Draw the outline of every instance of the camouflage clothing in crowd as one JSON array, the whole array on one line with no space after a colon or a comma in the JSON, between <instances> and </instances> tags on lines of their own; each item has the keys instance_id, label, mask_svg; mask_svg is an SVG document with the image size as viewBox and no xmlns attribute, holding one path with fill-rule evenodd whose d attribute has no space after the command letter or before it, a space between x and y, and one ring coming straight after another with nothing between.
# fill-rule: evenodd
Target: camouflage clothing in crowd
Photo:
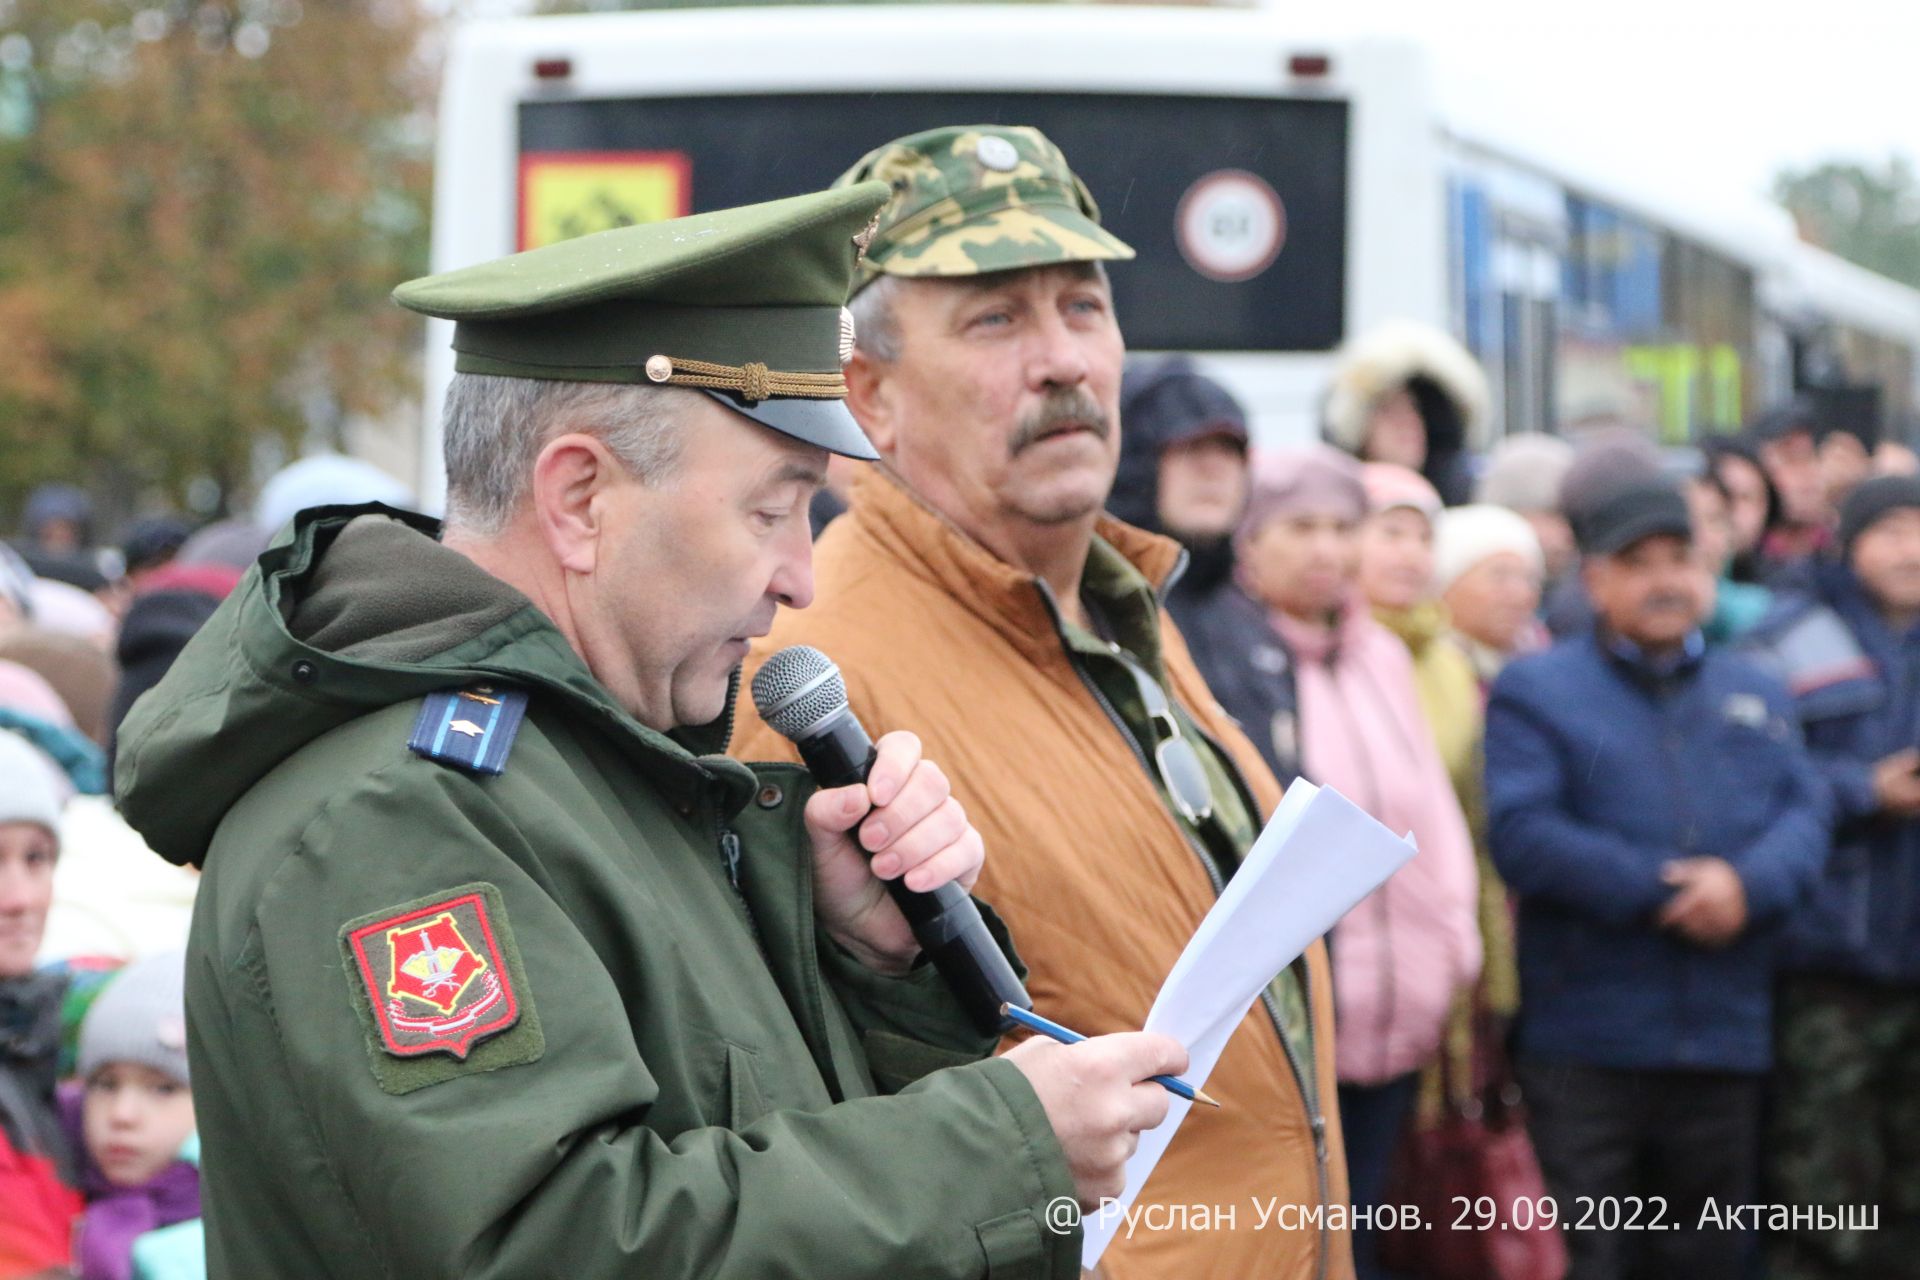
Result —
<instances>
[{"instance_id":1,"label":"camouflage clothing in crowd","mask_svg":"<svg viewBox=\"0 0 1920 1280\"><path fill-rule=\"evenodd\" d=\"M1808 977L1787 978L1779 992L1774 1102L1766 1148L1772 1184L1768 1200L1778 1205L1830 1213L1843 1221L1848 1210L1871 1223L1878 1208L1877 1229L1803 1229L1775 1233L1769 1272L1772 1280L1897 1280L1920 1277L1920 990L1879 985L1861 979Z\"/></svg>"}]
</instances>

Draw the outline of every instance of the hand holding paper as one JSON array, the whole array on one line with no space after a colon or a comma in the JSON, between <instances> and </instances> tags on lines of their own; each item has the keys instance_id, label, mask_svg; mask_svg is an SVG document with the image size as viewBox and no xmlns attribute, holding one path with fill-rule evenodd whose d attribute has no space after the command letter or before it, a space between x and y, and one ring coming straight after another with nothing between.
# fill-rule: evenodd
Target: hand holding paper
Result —
<instances>
[{"instance_id":1,"label":"hand holding paper","mask_svg":"<svg viewBox=\"0 0 1920 1280\"><path fill-rule=\"evenodd\" d=\"M1396 836L1335 791L1296 781L1174 966L1149 1013L1144 1030L1169 1035L1189 1048L1190 1064L1183 1079L1202 1088L1227 1043L1267 985L1350 910L1414 855L1412 839ZM1127 1187L1116 1201L1084 1219L1083 1267L1093 1268L1192 1106L1176 1098L1165 1121L1145 1135L1127 1166Z\"/></svg>"}]
</instances>

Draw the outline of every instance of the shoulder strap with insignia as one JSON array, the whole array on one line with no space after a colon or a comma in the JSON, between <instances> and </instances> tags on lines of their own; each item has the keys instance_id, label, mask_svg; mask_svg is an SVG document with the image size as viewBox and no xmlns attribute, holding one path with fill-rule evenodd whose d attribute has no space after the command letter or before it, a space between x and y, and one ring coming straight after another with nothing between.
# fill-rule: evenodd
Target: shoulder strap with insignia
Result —
<instances>
[{"instance_id":1,"label":"shoulder strap with insignia","mask_svg":"<svg viewBox=\"0 0 1920 1280\"><path fill-rule=\"evenodd\" d=\"M479 774L494 776L503 774L508 754L525 715L529 695L525 689L484 682L456 690L439 691L427 697L416 720L408 745L418 755Z\"/></svg>"}]
</instances>

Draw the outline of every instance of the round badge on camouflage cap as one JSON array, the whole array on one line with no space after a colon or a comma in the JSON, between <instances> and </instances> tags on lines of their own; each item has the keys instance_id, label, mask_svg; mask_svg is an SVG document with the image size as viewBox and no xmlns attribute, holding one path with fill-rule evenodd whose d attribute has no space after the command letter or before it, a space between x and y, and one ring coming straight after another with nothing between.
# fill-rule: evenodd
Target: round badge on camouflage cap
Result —
<instances>
[{"instance_id":1,"label":"round badge on camouflage cap","mask_svg":"<svg viewBox=\"0 0 1920 1280\"><path fill-rule=\"evenodd\" d=\"M855 291L882 274L915 277L961 276L1064 263L1131 259L1135 251L1100 226L1098 206L1057 147L1037 129L1023 126L978 125L939 128L901 138L872 151L837 181L836 187L872 180L884 181L893 191L856 271Z\"/></svg>"},{"instance_id":2,"label":"round badge on camouflage cap","mask_svg":"<svg viewBox=\"0 0 1920 1280\"><path fill-rule=\"evenodd\" d=\"M1010 142L998 135L987 135L979 140L976 151L980 163L993 170L1008 173L1018 166L1019 158L1018 153Z\"/></svg>"},{"instance_id":3,"label":"round badge on camouflage cap","mask_svg":"<svg viewBox=\"0 0 1920 1280\"><path fill-rule=\"evenodd\" d=\"M878 457L845 407L843 308L858 250L853 239L889 198L888 187L867 183L778 201L605 231L402 284L392 296L410 310L454 321L455 369L460 372L563 381L674 385L696 389L759 424L839 454L866 460Z\"/></svg>"}]
</instances>

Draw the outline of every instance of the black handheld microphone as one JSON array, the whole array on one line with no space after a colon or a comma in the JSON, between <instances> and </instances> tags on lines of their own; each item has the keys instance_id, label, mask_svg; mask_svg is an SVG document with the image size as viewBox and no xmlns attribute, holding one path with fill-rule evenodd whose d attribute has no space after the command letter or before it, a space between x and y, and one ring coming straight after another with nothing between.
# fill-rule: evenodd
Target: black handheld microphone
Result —
<instances>
[{"instance_id":1,"label":"black handheld microphone","mask_svg":"<svg viewBox=\"0 0 1920 1280\"><path fill-rule=\"evenodd\" d=\"M824 789L865 782L877 754L871 739L850 709L841 672L827 656L810 646L792 646L775 653L752 679L752 697L764 722L796 745L809 771ZM1031 999L989 931L969 894L953 881L927 893L912 891L898 877L884 882L922 948L960 1000L982 1034L998 1034L1009 1025L1002 1011L1003 1004L1031 1010Z\"/></svg>"}]
</instances>

